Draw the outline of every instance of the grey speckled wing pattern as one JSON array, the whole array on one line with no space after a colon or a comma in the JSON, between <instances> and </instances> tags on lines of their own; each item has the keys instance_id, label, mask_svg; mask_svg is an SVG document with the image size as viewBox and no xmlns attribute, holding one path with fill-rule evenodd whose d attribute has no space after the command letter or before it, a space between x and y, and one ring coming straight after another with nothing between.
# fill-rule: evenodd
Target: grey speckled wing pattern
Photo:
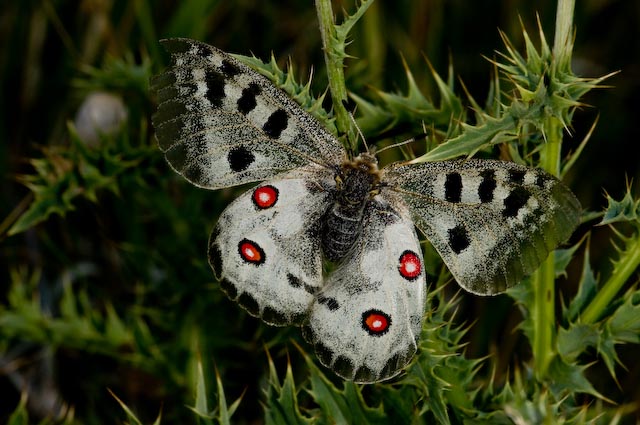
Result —
<instances>
[{"instance_id":1,"label":"grey speckled wing pattern","mask_svg":"<svg viewBox=\"0 0 640 425\"><path fill-rule=\"evenodd\" d=\"M341 144L315 120L265 78L225 53L211 46L190 39L168 39L161 42L164 48L171 54L172 66L151 80L151 89L157 93L159 106L152 119L159 145L172 167L191 182L201 187L215 189L268 179L282 172L314 162L322 164L338 164L346 158Z\"/></svg>"},{"instance_id":2,"label":"grey speckled wing pattern","mask_svg":"<svg viewBox=\"0 0 640 425\"><path fill-rule=\"evenodd\" d=\"M414 223L436 248L460 285L473 293L485 295L500 293L534 271L552 249L568 238L579 222L580 206L573 194L559 181L545 172L502 161L473 160L415 164L396 163L379 170L375 157L367 152L351 159L335 137L268 80L220 50L192 40L172 39L161 42L171 55L172 66L152 80L152 88L157 94L159 105L152 119L158 142L172 168L199 187L214 189L261 181L225 208L212 232L208 249L210 265L226 294L253 315L272 325L302 325L305 338L312 344L321 362L344 378L368 384L396 376L408 363L417 349L426 299L426 271ZM331 273L322 271L324 262L335 263Z\"/></svg>"},{"instance_id":3,"label":"grey speckled wing pattern","mask_svg":"<svg viewBox=\"0 0 640 425\"><path fill-rule=\"evenodd\" d=\"M389 185L389 189L399 195L412 211L415 223L437 250L459 284L467 290L476 294L489 295L502 292L533 272L557 245L567 240L578 225L581 205L568 188L555 178L542 170L529 168L510 162L471 159L467 160L414 164L395 164L384 169L383 179Z\"/></svg>"},{"instance_id":4,"label":"grey speckled wing pattern","mask_svg":"<svg viewBox=\"0 0 640 425\"><path fill-rule=\"evenodd\" d=\"M308 319L303 328L303 335L313 345L321 362L343 378L360 382L375 382L393 377L410 361L416 351L420 335L426 296L426 280L420 245L408 212L400 205L390 206L382 196L377 196L366 208L362 232L351 253L328 278L310 309Z\"/></svg>"},{"instance_id":5,"label":"grey speckled wing pattern","mask_svg":"<svg viewBox=\"0 0 640 425\"><path fill-rule=\"evenodd\" d=\"M317 166L308 166L284 174L261 184L238 197L222 213L211 235L209 243L209 258L214 272L226 294L241 305L252 315L261 318L267 323L281 326L302 323L317 291L323 287L322 260L318 231L319 221L332 195L331 191L323 189L333 182L333 175L328 169Z\"/></svg>"}]
</instances>

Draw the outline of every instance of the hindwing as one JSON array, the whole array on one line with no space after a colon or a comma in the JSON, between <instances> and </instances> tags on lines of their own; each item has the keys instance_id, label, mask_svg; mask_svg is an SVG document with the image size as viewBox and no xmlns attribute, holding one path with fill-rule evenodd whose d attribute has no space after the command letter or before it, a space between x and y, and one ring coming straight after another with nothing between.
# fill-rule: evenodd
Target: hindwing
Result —
<instances>
[{"instance_id":1,"label":"hindwing","mask_svg":"<svg viewBox=\"0 0 640 425\"><path fill-rule=\"evenodd\" d=\"M332 176L328 170L317 166L308 166L263 183L241 195L224 210L211 235L209 245L209 260L215 274L229 298L239 303L251 314L261 318L267 323L274 325L300 324L314 298L314 294L322 287L322 262L319 233L319 220L333 194L331 190Z\"/></svg>"},{"instance_id":2,"label":"hindwing","mask_svg":"<svg viewBox=\"0 0 640 425\"><path fill-rule=\"evenodd\" d=\"M414 227L407 213L399 206L392 207L379 196L367 206L362 233L351 252L328 278L323 288L317 295L309 313L308 319L303 328L303 335L312 344L321 362L343 378L362 383L375 382L393 377L408 363L416 351L425 306L426 280L421 249Z\"/></svg>"}]
</instances>

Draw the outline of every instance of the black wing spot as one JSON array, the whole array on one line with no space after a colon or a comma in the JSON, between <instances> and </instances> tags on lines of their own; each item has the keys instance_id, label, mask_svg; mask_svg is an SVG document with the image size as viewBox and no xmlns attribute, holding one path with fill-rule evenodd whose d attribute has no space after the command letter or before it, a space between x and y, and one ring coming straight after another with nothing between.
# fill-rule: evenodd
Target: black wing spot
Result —
<instances>
[{"instance_id":1,"label":"black wing spot","mask_svg":"<svg viewBox=\"0 0 640 425\"><path fill-rule=\"evenodd\" d=\"M263 129L267 136L273 139L279 138L282 132L287 128L288 124L288 117L286 111L283 109L278 109L270 115L265 124L263 125Z\"/></svg>"},{"instance_id":2,"label":"black wing spot","mask_svg":"<svg viewBox=\"0 0 640 425\"><path fill-rule=\"evenodd\" d=\"M497 186L497 183L495 177L495 171L491 169L486 169L488 170L484 170L480 173L482 180L478 188L478 194L480 201L484 203L491 202L494 196L494 192Z\"/></svg>"},{"instance_id":3,"label":"black wing spot","mask_svg":"<svg viewBox=\"0 0 640 425\"><path fill-rule=\"evenodd\" d=\"M319 342L314 343L314 348L317 356L324 365L330 365L333 359L333 352L326 346Z\"/></svg>"},{"instance_id":4,"label":"black wing spot","mask_svg":"<svg viewBox=\"0 0 640 425\"><path fill-rule=\"evenodd\" d=\"M246 170L255 160L254 154L243 146L239 146L230 150L227 159L229 164L232 171L236 172L240 172Z\"/></svg>"},{"instance_id":5,"label":"black wing spot","mask_svg":"<svg viewBox=\"0 0 640 425\"><path fill-rule=\"evenodd\" d=\"M202 182L203 180L203 170L201 166L197 164L194 164L189 167L183 170L183 174L186 179L193 182Z\"/></svg>"},{"instance_id":6,"label":"black wing spot","mask_svg":"<svg viewBox=\"0 0 640 425\"><path fill-rule=\"evenodd\" d=\"M239 74L240 70L237 66L226 59L225 58L222 62L221 70L225 76L229 78Z\"/></svg>"},{"instance_id":7,"label":"black wing spot","mask_svg":"<svg viewBox=\"0 0 640 425\"><path fill-rule=\"evenodd\" d=\"M262 318L265 322L276 325L283 325L289 323L286 317L283 313L278 311L271 307L268 306L264 308Z\"/></svg>"},{"instance_id":8,"label":"black wing spot","mask_svg":"<svg viewBox=\"0 0 640 425\"><path fill-rule=\"evenodd\" d=\"M366 366L362 366L357 369L357 370L354 377L354 381L359 382L368 382L373 380L378 377L374 374L374 373L372 369L371 369Z\"/></svg>"},{"instance_id":9,"label":"black wing spot","mask_svg":"<svg viewBox=\"0 0 640 425\"><path fill-rule=\"evenodd\" d=\"M235 300L237 297L238 292L236 286L227 279L222 279L220 283L221 288L227 295L231 300Z\"/></svg>"},{"instance_id":10,"label":"black wing spot","mask_svg":"<svg viewBox=\"0 0 640 425\"><path fill-rule=\"evenodd\" d=\"M459 254L464 250L470 245L470 240L466 229L462 225L458 225L448 230L448 241L449 245L454 252L454 253Z\"/></svg>"},{"instance_id":11,"label":"black wing spot","mask_svg":"<svg viewBox=\"0 0 640 425\"><path fill-rule=\"evenodd\" d=\"M447 174L445 182L445 198L448 202L457 203L461 202L462 188L462 178L460 174L456 172L451 173Z\"/></svg>"},{"instance_id":12,"label":"black wing spot","mask_svg":"<svg viewBox=\"0 0 640 425\"><path fill-rule=\"evenodd\" d=\"M207 47L197 44L199 45L193 44L188 44L189 50L191 50L191 48L195 48L195 52L193 54L202 58L207 59L211 57L211 52Z\"/></svg>"},{"instance_id":13,"label":"black wing spot","mask_svg":"<svg viewBox=\"0 0 640 425\"><path fill-rule=\"evenodd\" d=\"M255 298L248 293L244 292L238 298L237 302L249 312L252 316L258 316L259 312L259 305Z\"/></svg>"},{"instance_id":14,"label":"black wing spot","mask_svg":"<svg viewBox=\"0 0 640 425\"><path fill-rule=\"evenodd\" d=\"M521 187L515 187L504 200L504 208L502 212L502 216L509 218L517 216L520 209L525 206L527 202L531 195L525 188Z\"/></svg>"},{"instance_id":15,"label":"black wing spot","mask_svg":"<svg viewBox=\"0 0 640 425\"><path fill-rule=\"evenodd\" d=\"M300 288L302 285L302 281L291 273L288 273L287 276L288 283L293 287L296 288Z\"/></svg>"},{"instance_id":16,"label":"black wing spot","mask_svg":"<svg viewBox=\"0 0 640 425\"><path fill-rule=\"evenodd\" d=\"M167 50L173 54L181 54L188 53L192 48L196 48L196 54L199 54L201 46L190 42L179 40L181 41L175 40L169 40L161 42Z\"/></svg>"},{"instance_id":17,"label":"black wing spot","mask_svg":"<svg viewBox=\"0 0 640 425\"><path fill-rule=\"evenodd\" d=\"M225 79L223 75L210 69L205 72L205 81L207 88L207 92L205 96L210 103L212 107L217 108L221 107L223 101L225 97L224 86L225 88Z\"/></svg>"},{"instance_id":18,"label":"black wing spot","mask_svg":"<svg viewBox=\"0 0 640 425\"><path fill-rule=\"evenodd\" d=\"M509 170L509 181L515 184L523 184L526 171L518 170Z\"/></svg>"},{"instance_id":19,"label":"black wing spot","mask_svg":"<svg viewBox=\"0 0 640 425\"><path fill-rule=\"evenodd\" d=\"M542 189L546 188L545 187L546 182L548 179L547 175L546 177L542 172L539 172L536 176L535 185Z\"/></svg>"},{"instance_id":20,"label":"black wing spot","mask_svg":"<svg viewBox=\"0 0 640 425\"><path fill-rule=\"evenodd\" d=\"M339 304L335 298L329 297L320 296L318 299L318 303L321 304L325 305L330 311L334 311L338 309L339 308Z\"/></svg>"},{"instance_id":21,"label":"black wing spot","mask_svg":"<svg viewBox=\"0 0 640 425\"><path fill-rule=\"evenodd\" d=\"M354 370L354 363L347 357L343 355L336 356L336 358L334 363L331 368L337 372L342 376L346 378L350 378L353 374Z\"/></svg>"},{"instance_id":22,"label":"black wing spot","mask_svg":"<svg viewBox=\"0 0 640 425\"><path fill-rule=\"evenodd\" d=\"M251 83L247 88L243 89L241 97L238 99L237 103L238 111L245 115L252 111L257 105L256 97L261 93L261 89L259 85L255 83Z\"/></svg>"}]
</instances>

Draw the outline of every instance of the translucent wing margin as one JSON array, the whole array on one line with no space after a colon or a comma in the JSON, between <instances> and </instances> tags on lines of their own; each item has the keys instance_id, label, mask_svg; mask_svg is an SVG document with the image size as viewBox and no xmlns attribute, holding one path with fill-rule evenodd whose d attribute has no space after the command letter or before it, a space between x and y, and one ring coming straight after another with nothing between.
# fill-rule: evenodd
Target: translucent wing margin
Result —
<instances>
[{"instance_id":1,"label":"translucent wing margin","mask_svg":"<svg viewBox=\"0 0 640 425\"><path fill-rule=\"evenodd\" d=\"M474 159L462 161L449 161L415 164L393 164L383 170L383 180L389 185L385 190L397 195L409 206L416 224L437 250L460 285L470 292L482 295L489 295L502 292L533 272L555 247L569 238L579 223L581 206L569 189L556 178L541 170L529 168L510 162Z\"/></svg>"},{"instance_id":2,"label":"translucent wing margin","mask_svg":"<svg viewBox=\"0 0 640 425\"><path fill-rule=\"evenodd\" d=\"M172 167L191 182L201 187L216 189L271 178L278 174L310 163L337 164L343 160L344 150L338 141L296 103L264 77L225 53L211 46L193 40L176 38L161 41L164 48L171 54L172 66L151 80L151 89L157 93L159 105L152 119L160 147Z\"/></svg>"},{"instance_id":3,"label":"translucent wing margin","mask_svg":"<svg viewBox=\"0 0 640 425\"><path fill-rule=\"evenodd\" d=\"M367 208L363 230L351 253L329 277L322 290L318 293L309 313L308 320L303 326L303 335L314 347L317 355L321 362L343 378L362 383L376 382L393 377L410 361L416 351L425 307L426 283L421 250L414 226L407 213L398 208L392 208L378 196Z\"/></svg>"}]
</instances>

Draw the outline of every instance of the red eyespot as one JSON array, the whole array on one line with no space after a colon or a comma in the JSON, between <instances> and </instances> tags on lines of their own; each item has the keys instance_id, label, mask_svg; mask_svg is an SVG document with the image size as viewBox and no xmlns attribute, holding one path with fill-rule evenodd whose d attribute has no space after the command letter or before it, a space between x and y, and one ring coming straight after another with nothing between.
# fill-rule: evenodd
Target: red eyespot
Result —
<instances>
[{"instance_id":1,"label":"red eyespot","mask_svg":"<svg viewBox=\"0 0 640 425\"><path fill-rule=\"evenodd\" d=\"M413 280L417 279L420 275L422 271L422 263L419 255L411 251L408 250L403 252L399 259L399 264L398 268L400 275L404 278L408 280Z\"/></svg>"},{"instance_id":2,"label":"red eyespot","mask_svg":"<svg viewBox=\"0 0 640 425\"><path fill-rule=\"evenodd\" d=\"M362 326L370 335L375 336L380 336L385 334L388 330L391 324L391 317L382 311L373 309L374 310L369 310L363 313L362 318Z\"/></svg>"},{"instance_id":3,"label":"red eyespot","mask_svg":"<svg viewBox=\"0 0 640 425\"><path fill-rule=\"evenodd\" d=\"M253 193L252 199L255 206L260 209L266 209L272 207L277 202L278 198L278 189L271 185L267 185L255 189Z\"/></svg>"},{"instance_id":4,"label":"red eyespot","mask_svg":"<svg viewBox=\"0 0 640 425\"><path fill-rule=\"evenodd\" d=\"M239 253L242 259L247 262L257 265L264 263L265 259L265 254L263 249L256 243L247 239L243 239L238 245Z\"/></svg>"}]
</instances>

